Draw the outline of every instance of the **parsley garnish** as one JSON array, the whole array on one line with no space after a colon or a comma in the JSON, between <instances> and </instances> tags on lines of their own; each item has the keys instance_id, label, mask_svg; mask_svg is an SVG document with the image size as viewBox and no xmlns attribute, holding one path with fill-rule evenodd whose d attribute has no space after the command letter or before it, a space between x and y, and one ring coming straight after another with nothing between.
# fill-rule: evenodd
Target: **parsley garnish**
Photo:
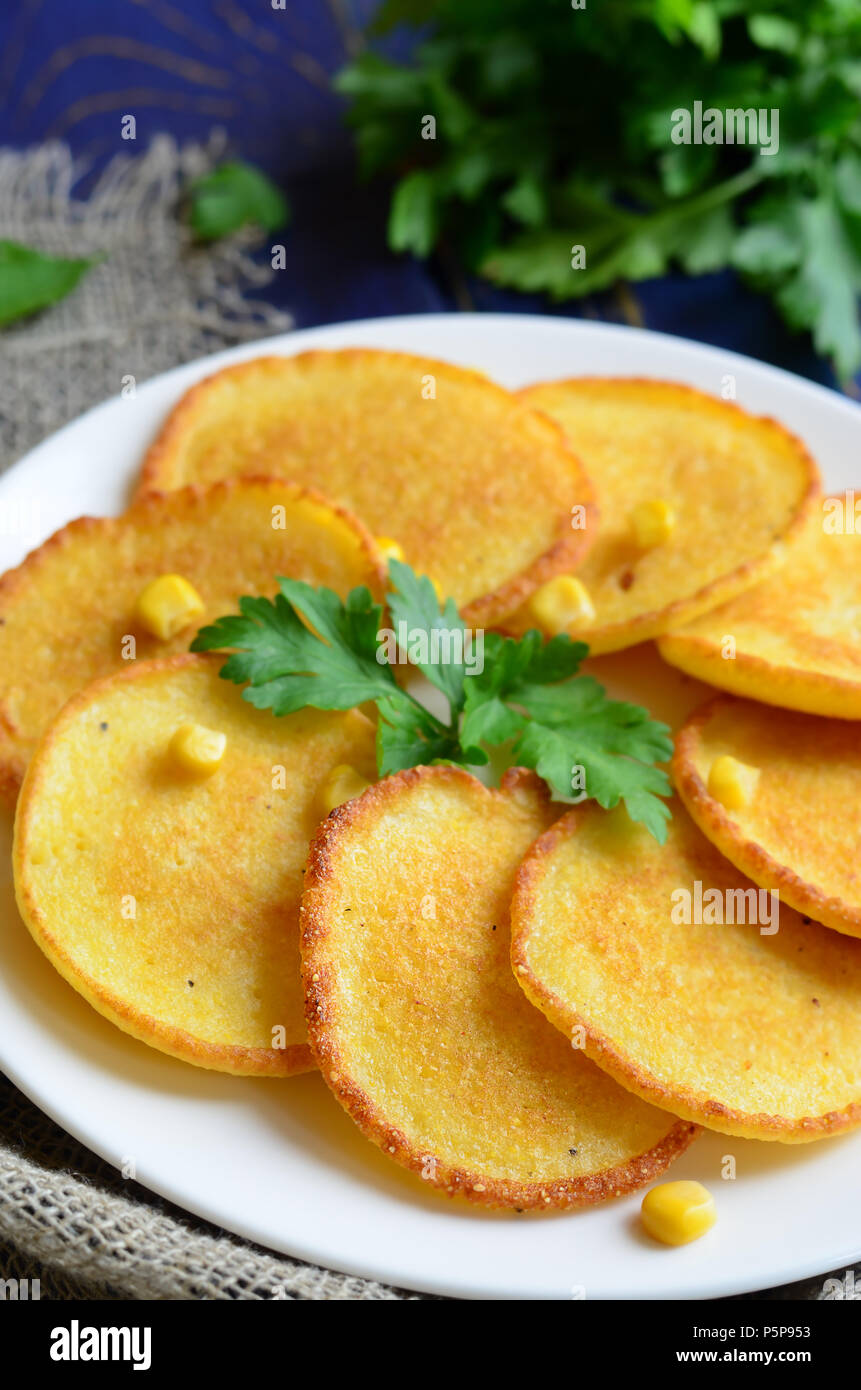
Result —
<instances>
[{"instance_id":1,"label":"parsley garnish","mask_svg":"<svg viewBox=\"0 0 861 1390\"><path fill-rule=\"evenodd\" d=\"M650 279L678 267L692 276L731 267L772 299L792 329L806 329L843 378L861 368L861 341L857 305L861 282L861 26L853 0L586 0L574 9L568 0L386 0L374 13L369 37L391 43L391 56L366 46L336 78L336 89L348 98L362 172L394 179L388 230L390 247L425 257L437 251L503 286L565 300L588 296L617 282ZM775 142L761 155L759 139L674 143L674 112L691 111L698 100L706 110L768 113ZM413 29L388 39L398 25ZM581 245L586 259L571 260Z\"/></svg>"},{"instance_id":2,"label":"parsley garnish","mask_svg":"<svg viewBox=\"0 0 861 1390\"><path fill-rule=\"evenodd\" d=\"M577 674L589 647L562 634L546 643L535 629L518 640L491 633L483 634L483 665L458 612L451 598L441 608L430 580L393 559L388 568L393 591L386 596L394 632L403 638L411 661L448 701L449 719L440 719L398 683L386 652L383 610L365 586L353 589L344 602L332 590L281 577L275 599L245 597L239 600L239 615L227 615L199 631L191 647L195 651L233 649L219 674L245 688L243 698L280 716L308 706L344 710L371 701L378 709L377 760L380 776L421 764L443 761L472 766L486 764L493 749L509 764L533 768L547 784L554 799L575 804L586 794L608 809L622 801L632 819L641 822L663 844L670 812L661 798L671 793L667 774L654 764L669 759L672 749L668 726L654 721L643 707L610 699L594 677ZM574 782L575 769L582 770L582 782Z\"/></svg>"}]
</instances>

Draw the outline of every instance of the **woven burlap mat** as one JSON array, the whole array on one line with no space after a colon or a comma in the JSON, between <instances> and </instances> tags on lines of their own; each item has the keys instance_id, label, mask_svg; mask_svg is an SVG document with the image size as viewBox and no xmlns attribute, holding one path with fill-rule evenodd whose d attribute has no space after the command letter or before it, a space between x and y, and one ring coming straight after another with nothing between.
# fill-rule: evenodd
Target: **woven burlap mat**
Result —
<instances>
[{"instance_id":1,"label":"woven burlap mat","mask_svg":"<svg viewBox=\"0 0 861 1390\"><path fill-rule=\"evenodd\" d=\"M180 147L168 137L159 138L142 157L118 156L93 180L61 144L25 152L0 151L0 236L70 257L108 253L65 303L0 335L0 472L48 434L99 401L118 393L130 375L138 382L233 343L290 328L289 316L263 302L244 298L249 289L266 285L273 272L252 257L252 240L241 236L205 249L193 247L177 214L188 180L210 169L222 151L217 134L208 144ZM54 1124L0 1074L0 1278L39 1279L42 1299L253 1299L402 1300L416 1295L317 1268L267 1252L180 1211L121 1175ZM839 1270L836 1285L823 1288L824 1277L757 1297L804 1298L838 1297L837 1285L855 1291Z\"/></svg>"}]
</instances>

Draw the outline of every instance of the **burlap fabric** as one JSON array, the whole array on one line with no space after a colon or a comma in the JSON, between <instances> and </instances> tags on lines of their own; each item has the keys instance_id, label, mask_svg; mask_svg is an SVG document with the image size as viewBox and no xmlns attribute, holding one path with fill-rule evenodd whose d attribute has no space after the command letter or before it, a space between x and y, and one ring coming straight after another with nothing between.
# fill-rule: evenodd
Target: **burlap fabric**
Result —
<instances>
[{"instance_id":1,"label":"burlap fabric","mask_svg":"<svg viewBox=\"0 0 861 1390\"><path fill-rule=\"evenodd\" d=\"M98 401L117 393L129 374L139 381L230 344L290 328L288 316L247 292L266 284L273 273L252 256L250 239L241 236L203 250L191 244L178 213L186 181L212 167L222 148L217 136L206 146L180 147L164 136L141 157L120 155L93 181L61 145L24 153L0 151L0 238L18 240L56 254L81 256L108 253L67 302L0 335L0 471L39 440ZM269 1253L181 1212L112 1169L49 1120L0 1073L0 1278L39 1279L42 1299L272 1299L399 1300L417 1297L370 1281L343 1276ZM823 1287L823 1278L779 1291L781 1298L838 1297L837 1285ZM843 1296L854 1296L855 1283L837 1272Z\"/></svg>"}]
</instances>

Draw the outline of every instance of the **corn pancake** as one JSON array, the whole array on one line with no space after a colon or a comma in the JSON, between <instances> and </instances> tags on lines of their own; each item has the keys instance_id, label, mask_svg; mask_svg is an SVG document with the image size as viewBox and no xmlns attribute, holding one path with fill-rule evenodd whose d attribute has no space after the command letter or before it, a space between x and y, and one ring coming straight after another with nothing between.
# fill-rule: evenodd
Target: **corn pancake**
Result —
<instances>
[{"instance_id":1,"label":"corn pancake","mask_svg":"<svg viewBox=\"0 0 861 1390\"><path fill-rule=\"evenodd\" d=\"M266 357L226 368L191 389L177 404L145 459L140 489L173 487L252 471L314 485L354 510L376 535L390 537L402 546L408 564L435 579L446 596L455 598L467 623L483 625L513 610L543 581L574 567L590 539L590 531L571 529L571 506L592 503L591 486L556 425L478 372L411 355L365 349L307 352L291 358ZM436 397L424 397L432 378Z\"/></svg>"},{"instance_id":2,"label":"corn pancake","mask_svg":"<svg viewBox=\"0 0 861 1390\"><path fill-rule=\"evenodd\" d=\"M308 709L280 719L251 707L234 686L218 677L219 658L185 655L133 666L96 681L72 698L41 741L28 768L17 809L14 850L16 893L21 914L38 944L67 981L106 1017L139 1040L196 1065L237 1074L285 1076L313 1068L304 1020L299 968L298 913L308 843L319 819L315 797L321 779L334 764L348 760L374 774L374 728L359 712L333 713ZM195 777L177 766L168 750L175 730L190 720L227 735L225 756L213 777ZM284 787L272 786L282 767Z\"/></svg>"},{"instance_id":3,"label":"corn pancake","mask_svg":"<svg viewBox=\"0 0 861 1390\"><path fill-rule=\"evenodd\" d=\"M772 578L679 631L662 638L658 644L661 656L669 663L721 689L772 705L839 719L861 720L861 515L855 524L858 529L832 533L823 528L834 505L845 505L843 497L831 497L813 510L801 536L792 548L786 565Z\"/></svg>"},{"instance_id":4,"label":"corn pancake","mask_svg":"<svg viewBox=\"0 0 861 1390\"><path fill-rule=\"evenodd\" d=\"M525 998L513 978L509 958L508 905L516 868L525 850L556 815L536 777L521 771L507 774L501 791L490 791L462 769L420 767L392 776L329 816L312 845L302 907L302 958L311 1044L327 1084L369 1139L432 1186L486 1206L531 1209L581 1206L627 1192L652 1180L688 1145L698 1131L631 1097L573 1049Z\"/></svg>"},{"instance_id":5,"label":"corn pancake","mask_svg":"<svg viewBox=\"0 0 861 1390\"><path fill-rule=\"evenodd\" d=\"M781 903L777 934L761 935L763 922L745 925L672 922L685 904L672 894L686 891L693 906L698 892L758 891L705 838L676 799L666 844L662 847L622 811L604 812L593 802L574 809L536 843L521 866L512 904L512 963L525 992L566 1035L585 1037L585 1052L616 1080L647 1101L722 1133L760 1139L805 1143L861 1124L861 943L804 919Z\"/></svg>"},{"instance_id":6,"label":"corn pancake","mask_svg":"<svg viewBox=\"0 0 861 1390\"><path fill-rule=\"evenodd\" d=\"M676 736L673 775L684 804L704 834L740 870L762 887L779 891L782 901L821 923L852 936L861 937L861 874L857 860L861 834L861 733L856 723L782 711L729 696L719 696L692 715ZM709 791L709 772L716 759L727 755L759 772L755 790L743 806L730 810Z\"/></svg>"},{"instance_id":7,"label":"corn pancake","mask_svg":"<svg viewBox=\"0 0 861 1390\"><path fill-rule=\"evenodd\" d=\"M330 586L344 596L354 585L367 584L380 594L383 581L382 559L361 523L316 494L278 480L246 479L220 483L211 488L191 487L166 496L151 495L117 518L80 518L60 530L0 580L0 796L13 803L34 744L68 697L96 677L126 666L124 638L134 636L136 656L144 660L187 649L197 628L236 608L238 596L275 593L277 576L284 575ZM135 618L135 601L149 581L176 570L200 593L206 611L169 641L150 636ZM275 506L285 509L275 517L285 528L271 525Z\"/></svg>"},{"instance_id":8,"label":"corn pancake","mask_svg":"<svg viewBox=\"0 0 861 1390\"><path fill-rule=\"evenodd\" d=\"M749 588L779 563L783 541L792 538L819 492L817 467L799 440L774 421L749 415L737 406L678 384L647 380L584 378L536 385L521 392L525 401L558 421L577 450L593 482L600 515L597 537L577 573L594 607L595 617L570 624L565 630L588 643L593 655L621 649L663 633ZM668 539L647 549L638 542L634 525L635 509L652 502L668 504L675 521ZM518 634L537 623L527 607L504 623L505 630Z\"/></svg>"}]
</instances>

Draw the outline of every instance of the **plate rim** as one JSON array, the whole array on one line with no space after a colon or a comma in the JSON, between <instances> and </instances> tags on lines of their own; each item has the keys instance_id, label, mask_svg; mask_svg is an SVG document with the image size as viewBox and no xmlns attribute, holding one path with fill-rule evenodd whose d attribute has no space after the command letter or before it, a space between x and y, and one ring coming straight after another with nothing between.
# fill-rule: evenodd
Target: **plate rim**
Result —
<instances>
[{"instance_id":1,"label":"plate rim","mask_svg":"<svg viewBox=\"0 0 861 1390\"><path fill-rule=\"evenodd\" d=\"M853 416L861 416L861 404L837 389L798 375L784 368L730 349L673 334L638 326L537 314L508 312L453 311L383 316L316 325L239 343L158 373L136 387L138 398L173 377L193 376L196 369L206 363L209 368L202 376L206 376L233 362L256 356L294 356L293 351L281 351L296 341L368 329L376 331L381 324L410 327L425 323L466 322L496 323L508 327L525 323L576 335L655 339L681 347L701 358L719 355L724 361L736 363L765 376L777 376L794 390L809 394ZM4 487L10 476L83 422L117 401L117 394L104 398L45 437L0 473L0 490Z\"/></svg>"}]
</instances>

